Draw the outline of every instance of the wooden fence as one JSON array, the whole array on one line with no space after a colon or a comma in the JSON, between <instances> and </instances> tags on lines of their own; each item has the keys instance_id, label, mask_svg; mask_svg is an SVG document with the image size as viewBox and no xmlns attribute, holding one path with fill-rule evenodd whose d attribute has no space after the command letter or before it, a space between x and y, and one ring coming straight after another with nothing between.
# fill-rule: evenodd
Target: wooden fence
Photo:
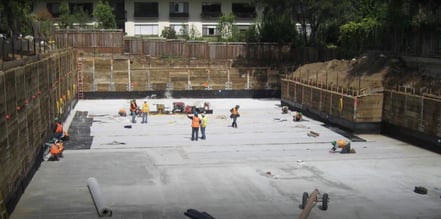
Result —
<instances>
[{"instance_id":1,"label":"wooden fence","mask_svg":"<svg viewBox=\"0 0 441 219\"><path fill-rule=\"evenodd\" d=\"M172 57L194 59L204 59L217 60L221 59L242 61L249 65L256 66L260 66L277 65L281 63L291 63L300 64L328 60L340 57L337 49L329 49L325 48L321 49L304 47L305 48L295 48L288 44L284 45L273 43L255 43L233 42L217 42L195 41L177 40L155 39L145 39L133 37L124 37L123 31L59 31L55 33L55 43L58 48L65 48L69 47L92 51L118 53L124 52L129 54L156 57Z\"/></svg>"},{"instance_id":2,"label":"wooden fence","mask_svg":"<svg viewBox=\"0 0 441 219\"><path fill-rule=\"evenodd\" d=\"M240 60L250 65L274 65L282 63L295 63L300 64L333 59L339 57L337 49L321 49L306 47L298 48L294 48L289 45L282 45L274 43L262 43L226 42L218 43L214 42L196 41L174 40L147 40L133 38L124 40L125 47L124 50L128 53L136 55L143 55L155 57L167 56L174 57L179 57L193 59L207 59L216 60L220 59L229 60Z\"/></svg>"},{"instance_id":3,"label":"wooden fence","mask_svg":"<svg viewBox=\"0 0 441 219\"><path fill-rule=\"evenodd\" d=\"M86 30L88 31L73 30L71 31L68 30L64 31L59 31L55 32L54 37L55 43L58 48L70 48L68 47L84 49L101 48L123 48L123 43L124 33L120 30L108 30L94 31Z\"/></svg>"}]
</instances>

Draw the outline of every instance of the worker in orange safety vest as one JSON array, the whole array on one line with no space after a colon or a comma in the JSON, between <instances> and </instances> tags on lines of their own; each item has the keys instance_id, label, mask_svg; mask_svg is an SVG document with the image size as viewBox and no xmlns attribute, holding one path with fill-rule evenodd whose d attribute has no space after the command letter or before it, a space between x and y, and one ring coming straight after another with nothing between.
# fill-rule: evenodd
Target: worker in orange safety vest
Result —
<instances>
[{"instance_id":1,"label":"worker in orange safety vest","mask_svg":"<svg viewBox=\"0 0 441 219\"><path fill-rule=\"evenodd\" d=\"M58 160L63 157L62 153L64 149L63 143L61 142L54 142L53 144L52 142L50 149L50 153L51 155L50 160Z\"/></svg>"},{"instance_id":2,"label":"worker in orange safety vest","mask_svg":"<svg viewBox=\"0 0 441 219\"><path fill-rule=\"evenodd\" d=\"M197 141L198 139L198 137L199 127L201 123L201 119L198 117L198 113L196 110L193 115L194 116L188 115L187 116L188 118L192 120L191 126L192 128L192 133L191 140L193 141Z\"/></svg>"},{"instance_id":3,"label":"worker in orange safety vest","mask_svg":"<svg viewBox=\"0 0 441 219\"><path fill-rule=\"evenodd\" d=\"M57 116L55 119L55 122L53 128L53 137L59 140L60 139L62 138L64 133L63 128L63 126L61 122Z\"/></svg>"}]
</instances>

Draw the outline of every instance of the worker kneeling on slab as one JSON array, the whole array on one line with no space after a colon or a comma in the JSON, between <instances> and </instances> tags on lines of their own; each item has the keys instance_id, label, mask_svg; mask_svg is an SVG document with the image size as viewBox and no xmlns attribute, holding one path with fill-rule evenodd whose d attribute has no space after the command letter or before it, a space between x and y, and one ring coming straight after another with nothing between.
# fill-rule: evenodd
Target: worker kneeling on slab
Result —
<instances>
[{"instance_id":1,"label":"worker kneeling on slab","mask_svg":"<svg viewBox=\"0 0 441 219\"><path fill-rule=\"evenodd\" d=\"M341 150L340 153L355 153L355 150L351 149L351 145L349 141L342 139L339 140L331 142L332 146L333 145L330 152L333 153L338 152L336 151L337 147L342 149Z\"/></svg>"}]
</instances>

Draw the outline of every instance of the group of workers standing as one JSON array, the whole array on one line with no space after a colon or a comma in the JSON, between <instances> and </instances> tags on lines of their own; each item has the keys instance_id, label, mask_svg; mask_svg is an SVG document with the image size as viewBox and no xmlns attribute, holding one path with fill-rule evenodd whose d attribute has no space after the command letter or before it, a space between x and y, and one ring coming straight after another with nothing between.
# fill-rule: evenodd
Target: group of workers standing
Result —
<instances>
[{"instance_id":1,"label":"group of workers standing","mask_svg":"<svg viewBox=\"0 0 441 219\"><path fill-rule=\"evenodd\" d=\"M194 141L198 141L199 137L198 138L199 129L200 127L201 133L201 139L204 140L206 139L206 135L205 132L207 125L208 120L204 113L201 114L201 116L203 117L199 118L198 113L199 112L195 111L192 116L191 114L187 115L188 118L192 120L191 125L192 131L191 136L191 140Z\"/></svg>"},{"instance_id":2,"label":"group of workers standing","mask_svg":"<svg viewBox=\"0 0 441 219\"><path fill-rule=\"evenodd\" d=\"M140 113L141 113L142 119L141 123L143 123L147 124L148 122L148 116L150 111L149 104L145 100L141 108L138 108L138 106L135 99L133 99L130 103L130 111L132 118L131 122L134 123L136 123L136 116Z\"/></svg>"}]
</instances>

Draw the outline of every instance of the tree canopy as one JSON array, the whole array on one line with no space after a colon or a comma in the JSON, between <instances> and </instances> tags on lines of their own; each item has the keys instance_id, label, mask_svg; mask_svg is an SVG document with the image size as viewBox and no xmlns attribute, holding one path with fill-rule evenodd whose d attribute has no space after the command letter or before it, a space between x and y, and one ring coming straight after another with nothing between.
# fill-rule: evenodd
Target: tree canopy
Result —
<instances>
[{"instance_id":1,"label":"tree canopy","mask_svg":"<svg viewBox=\"0 0 441 219\"><path fill-rule=\"evenodd\" d=\"M261 27L271 26L272 29L295 29L297 25L301 27L299 32L303 46L313 46L334 45L351 50L360 51L368 49L379 49L396 51L411 50L418 53L425 53L438 52L441 26L441 1L427 0L306 0L280 0L276 1L268 0L255 0L256 5L263 10L263 18L260 23ZM291 32L287 31L282 34L275 33L271 38L267 38L268 33L264 27L258 30L261 41L276 41L274 37L281 41Z\"/></svg>"}]
</instances>

